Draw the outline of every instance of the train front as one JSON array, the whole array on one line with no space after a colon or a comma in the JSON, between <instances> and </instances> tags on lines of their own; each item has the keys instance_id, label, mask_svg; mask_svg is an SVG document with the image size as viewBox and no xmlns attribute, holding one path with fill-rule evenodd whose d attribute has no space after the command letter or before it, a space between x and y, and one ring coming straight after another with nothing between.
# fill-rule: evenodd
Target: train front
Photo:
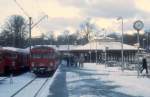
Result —
<instances>
[{"instance_id":1,"label":"train front","mask_svg":"<svg viewBox=\"0 0 150 97\"><path fill-rule=\"evenodd\" d=\"M31 53L31 68L32 72L36 74L37 75L42 74L42 75L46 74L50 74L54 73L54 72L56 69L58 65L57 62L58 64L57 54L56 54L54 49L50 47L41 46L39 47L32 48Z\"/></svg>"}]
</instances>

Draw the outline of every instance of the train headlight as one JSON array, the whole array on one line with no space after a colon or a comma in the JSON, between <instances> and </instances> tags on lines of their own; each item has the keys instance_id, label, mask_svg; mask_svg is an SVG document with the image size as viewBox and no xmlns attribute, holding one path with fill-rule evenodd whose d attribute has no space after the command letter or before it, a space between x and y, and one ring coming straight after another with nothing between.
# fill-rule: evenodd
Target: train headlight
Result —
<instances>
[{"instance_id":1,"label":"train headlight","mask_svg":"<svg viewBox=\"0 0 150 97\"><path fill-rule=\"evenodd\" d=\"M32 62L31 66L34 67L34 62Z\"/></svg>"},{"instance_id":2,"label":"train headlight","mask_svg":"<svg viewBox=\"0 0 150 97\"><path fill-rule=\"evenodd\" d=\"M15 66L15 62L13 60L12 65L14 68Z\"/></svg>"},{"instance_id":3,"label":"train headlight","mask_svg":"<svg viewBox=\"0 0 150 97\"><path fill-rule=\"evenodd\" d=\"M51 62L48 64L51 66L53 66L53 63Z\"/></svg>"}]
</instances>

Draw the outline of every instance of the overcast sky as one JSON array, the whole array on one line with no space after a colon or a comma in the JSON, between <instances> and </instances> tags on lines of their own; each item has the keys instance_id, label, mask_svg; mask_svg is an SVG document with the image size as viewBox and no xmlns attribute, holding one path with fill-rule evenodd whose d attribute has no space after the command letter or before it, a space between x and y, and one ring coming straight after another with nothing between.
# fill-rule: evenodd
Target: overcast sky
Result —
<instances>
[{"instance_id":1,"label":"overcast sky","mask_svg":"<svg viewBox=\"0 0 150 97\"><path fill-rule=\"evenodd\" d=\"M50 31L54 31L56 35L60 34L64 30L69 30L73 32L78 29L79 29L80 24L84 21L89 18L93 20L91 21L96 24L100 31L103 27L104 28L109 32L120 32L121 30L121 21L117 21L116 19L120 16L124 18L124 25L125 33L131 33L135 32L132 27L135 20L140 19L145 23L145 25L144 29L146 29L150 28L150 8L149 3L150 5L150 0L17 0L19 3L29 15L33 17L33 21L34 23L40 19L40 17L44 16L46 13L49 17L48 19L44 19L41 23L32 30L32 34L33 36L37 36L41 33L49 32ZM15 3L14 0L0 0L0 25L3 25L5 20L10 16L16 14L23 15L27 20L27 16L25 16L23 12L18 7Z\"/></svg>"}]
</instances>

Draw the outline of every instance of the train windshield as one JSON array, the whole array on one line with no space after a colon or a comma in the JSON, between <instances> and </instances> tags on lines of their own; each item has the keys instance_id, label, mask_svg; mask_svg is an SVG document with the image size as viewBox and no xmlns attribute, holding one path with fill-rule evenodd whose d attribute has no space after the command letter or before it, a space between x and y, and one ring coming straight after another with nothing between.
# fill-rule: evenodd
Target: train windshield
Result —
<instances>
[{"instance_id":1,"label":"train windshield","mask_svg":"<svg viewBox=\"0 0 150 97\"><path fill-rule=\"evenodd\" d=\"M42 58L42 55L40 54L32 54L32 58Z\"/></svg>"},{"instance_id":2,"label":"train windshield","mask_svg":"<svg viewBox=\"0 0 150 97\"><path fill-rule=\"evenodd\" d=\"M0 55L0 61L2 61L3 57L1 52Z\"/></svg>"},{"instance_id":3,"label":"train windshield","mask_svg":"<svg viewBox=\"0 0 150 97\"><path fill-rule=\"evenodd\" d=\"M11 59L16 59L17 57L18 56L14 53L4 53L4 56Z\"/></svg>"},{"instance_id":4,"label":"train windshield","mask_svg":"<svg viewBox=\"0 0 150 97\"><path fill-rule=\"evenodd\" d=\"M53 53L34 53L33 55L32 53L32 58L39 58L46 59L50 59L55 57Z\"/></svg>"}]
</instances>

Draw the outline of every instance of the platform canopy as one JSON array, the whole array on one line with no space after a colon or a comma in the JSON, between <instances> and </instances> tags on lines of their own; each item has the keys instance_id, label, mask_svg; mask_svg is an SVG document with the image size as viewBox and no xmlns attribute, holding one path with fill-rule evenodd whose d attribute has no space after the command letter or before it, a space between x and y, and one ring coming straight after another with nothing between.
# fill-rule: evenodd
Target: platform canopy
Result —
<instances>
[{"instance_id":1,"label":"platform canopy","mask_svg":"<svg viewBox=\"0 0 150 97\"><path fill-rule=\"evenodd\" d=\"M101 50L103 51L107 49L108 50L120 50L122 49L121 46L122 43L118 41L115 40L115 39L108 37L105 38L101 37L99 38L97 38L92 40L88 43L84 45L75 45L77 46L73 45L69 45L69 48L67 45L60 45L58 49L61 51L65 51L69 49L68 48L70 49L68 50L76 51L76 50L80 51L85 50ZM136 51L137 49L137 47L131 45L125 44L123 44L123 49L126 50L132 50ZM142 50L141 48L140 50Z\"/></svg>"},{"instance_id":2,"label":"platform canopy","mask_svg":"<svg viewBox=\"0 0 150 97\"><path fill-rule=\"evenodd\" d=\"M88 43L84 45L46 45L44 46L49 46L54 48L59 51L87 51L91 50L92 51L96 50L101 51L110 50L114 51L112 50L118 50L118 51L122 49L121 46L121 42L115 40L115 39L108 37L98 37L100 38L96 38L92 40ZM123 49L126 51L137 51L137 47L135 46L130 45L126 44L123 44ZM142 49L140 48L140 50L144 50Z\"/></svg>"}]
</instances>

